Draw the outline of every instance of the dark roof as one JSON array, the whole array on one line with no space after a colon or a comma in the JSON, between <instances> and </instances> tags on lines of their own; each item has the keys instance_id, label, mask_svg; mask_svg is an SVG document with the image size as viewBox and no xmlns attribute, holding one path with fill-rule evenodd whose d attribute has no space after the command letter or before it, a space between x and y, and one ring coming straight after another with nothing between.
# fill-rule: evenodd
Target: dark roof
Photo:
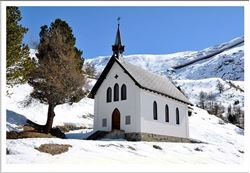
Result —
<instances>
[{"instance_id":1,"label":"dark roof","mask_svg":"<svg viewBox=\"0 0 250 173\"><path fill-rule=\"evenodd\" d=\"M124 61L123 60L119 60L112 56L110 60L104 69L102 73L94 86L91 91L88 97L93 98L99 88L110 70L115 62L121 67L124 71L135 83L139 88L143 89L160 94L162 95L173 99L187 104L192 105L192 104L175 86L170 80L162 76L157 75L150 72L132 64Z\"/></svg>"}]
</instances>

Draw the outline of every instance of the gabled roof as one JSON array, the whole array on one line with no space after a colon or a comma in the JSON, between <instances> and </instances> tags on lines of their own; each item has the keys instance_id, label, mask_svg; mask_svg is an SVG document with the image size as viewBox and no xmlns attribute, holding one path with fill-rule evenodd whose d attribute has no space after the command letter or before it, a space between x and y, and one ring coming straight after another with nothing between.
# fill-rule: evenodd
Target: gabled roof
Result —
<instances>
[{"instance_id":1,"label":"gabled roof","mask_svg":"<svg viewBox=\"0 0 250 173\"><path fill-rule=\"evenodd\" d=\"M93 98L99 88L110 70L115 62L121 67L124 71L135 83L139 88L143 89L160 94L162 95L187 104L192 105L192 104L175 86L170 80L162 76L157 75L150 72L132 64L124 61L121 61L112 56L110 60L104 69L102 73L94 86L91 91L88 97Z\"/></svg>"}]
</instances>

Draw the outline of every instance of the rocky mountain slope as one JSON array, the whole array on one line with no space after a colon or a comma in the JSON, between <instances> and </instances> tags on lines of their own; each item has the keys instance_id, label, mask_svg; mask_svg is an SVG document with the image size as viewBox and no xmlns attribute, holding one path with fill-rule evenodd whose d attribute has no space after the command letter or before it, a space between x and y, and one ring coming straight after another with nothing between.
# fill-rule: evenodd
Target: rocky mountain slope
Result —
<instances>
[{"instance_id":1,"label":"rocky mountain slope","mask_svg":"<svg viewBox=\"0 0 250 173\"><path fill-rule=\"evenodd\" d=\"M163 55L151 55L145 54L139 55L128 55L124 56L124 59L129 62L152 72L163 75L167 75L173 79L189 79L193 80L209 78L219 78L227 80L237 80L244 81L244 37L240 37L232 40L228 42L210 47L200 51L192 51L180 52L171 54ZM109 60L110 56L101 56L91 59L87 59L86 62L93 63L96 67L98 72L101 72Z\"/></svg>"}]
</instances>

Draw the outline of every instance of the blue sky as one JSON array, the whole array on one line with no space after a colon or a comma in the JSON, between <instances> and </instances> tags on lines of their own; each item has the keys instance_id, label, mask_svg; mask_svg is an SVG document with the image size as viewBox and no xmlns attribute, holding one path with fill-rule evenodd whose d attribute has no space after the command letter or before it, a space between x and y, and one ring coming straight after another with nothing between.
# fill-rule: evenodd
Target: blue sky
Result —
<instances>
[{"instance_id":1,"label":"blue sky","mask_svg":"<svg viewBox=\"0 0 250 173\"><path fill-rule=\"evenodd\" d=\"M24 26L29 28L28 32L25 36L25 42L30 44L30 40L39 40L40 27L43 25L50 25L56 18L60 18L66 21L72 28L77 41L77 47L83 51L84 58L91 58L104 55L112 55L111 45L114 43L117 26L116 17L121 16L121 27L122 41L125 46L125 55L132 54L165 54L190 50L199 50L227 41L236 37L244 35L244 7L21 7L20 9L23 17L21 22Z\"/></svg>"}]
</instances>

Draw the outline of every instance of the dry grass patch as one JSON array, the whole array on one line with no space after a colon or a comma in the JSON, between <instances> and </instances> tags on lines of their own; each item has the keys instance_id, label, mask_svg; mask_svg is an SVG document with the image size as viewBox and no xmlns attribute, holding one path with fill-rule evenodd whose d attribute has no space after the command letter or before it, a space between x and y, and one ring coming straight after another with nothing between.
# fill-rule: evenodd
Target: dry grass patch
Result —
<instances>
[{"instance_id":1,"label":"dry grass patch","mask_svg":"<svg viewBox=\"0 0 250 173\"><path fill-rule=\"evenodd\" d=\"M65 124L67 125L59 126L55 126L61 130L61 132L65 133L66 132L72 131L73 130L86 129L86 127L82 126L76 127L78 126L73 125Z\"/></svg>"},{"instance_id":2,"label":"dry grass patch","mask_svg":"<svg viewBox=\"0 0 250 173\"><path fill-rule=\"evenodd\" d=\"M69 147L73 147L71 145L63 144L43 144L38 147L40 148L34 148L41 152L50 153L48 154L54 155L63 153L68 151Z\"/></svg>"},{"instance_id":3,"label":"dry grass patch","mask_svg":"<svg viewBox=\"0 0 250 173\"><path fill-rule=\"evenodd\" d=\"M32 131L24 131L20 132L10 131L11 132L7 132L7 139L15 139L30 138L52 138L55 137L50 134L48 134Z\"/></svg>"}]
</instances>

